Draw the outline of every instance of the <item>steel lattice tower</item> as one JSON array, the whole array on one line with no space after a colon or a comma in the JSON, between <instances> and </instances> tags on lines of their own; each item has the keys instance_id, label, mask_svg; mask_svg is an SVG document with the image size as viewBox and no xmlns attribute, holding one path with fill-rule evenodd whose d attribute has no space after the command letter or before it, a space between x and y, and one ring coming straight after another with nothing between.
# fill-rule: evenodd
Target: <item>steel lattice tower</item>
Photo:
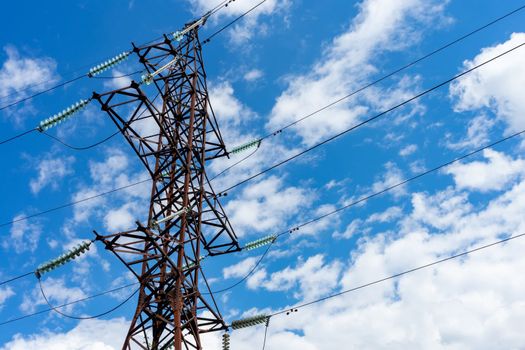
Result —
<instances>
[{"instance_id":1,"label":"steel lattice tower","mask_svg":"<svg viewBox=\"0 0 525 350\"><path fill-rule=\"evenodd\" d=\"M201 257L223 254L240 250L235 234L206 176L206 161L228 155L214 115L208 113L209 101L197 25L190 30L178 41L165 36L163 41L134 49L148 74L142 79L151 85L133 82L127 87L102 94L93 94L144 164L153 181L149 210L148 223L137 222L137 228L130 231L104 235L97 234L97 238L129 268L141 284L137 308L122 349L201 349L200 334L227 329L208 286L201 292L199 280L205 279L200 268ZM159 97L158 102L149 98L153 93Z\"/></svg>"}]
</instances>

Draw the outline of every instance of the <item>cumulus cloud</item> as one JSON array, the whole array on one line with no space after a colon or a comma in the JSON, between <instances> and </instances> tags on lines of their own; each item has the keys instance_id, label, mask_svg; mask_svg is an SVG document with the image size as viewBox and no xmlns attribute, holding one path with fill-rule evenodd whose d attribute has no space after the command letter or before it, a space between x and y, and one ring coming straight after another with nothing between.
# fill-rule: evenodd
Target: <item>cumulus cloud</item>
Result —
<instances>
[{"instance_id":1,"label":"cumulus cloud","mask_svg":"<svg viewBox=\"0 0 525 350\"><path fill-rule=\"evenodd\" d=\"M10 96L4 102L10 102L27 96L32 93L43 90L47 88L57 81L58 77L56 73L56 63L53 59L46 57L24 57L14 46L5 46L4 51L7 57L0 68L0 96L4 96L16 94L16 96ZM19 113L10 113L10 119L19 124L24 120ZM6 110L8 114L10 110Z\"/></svg>"},{"instance_id":2,"label":"cumulus cloud","mask_svg":"<svg viewBox=\"0 0 525 350\"><path fill-rule=\"evenodd\" d=\"M230 127L238 127L241 122L252 119L256 117L255 113L237 99L234 94L234 89L230 82L226 81L222 81L218 83L210 84L209 94L213 109L221 126L225 124ZM221 127L221 129L229 129L226 127Z\"/></svg>"},{"instance_id":3,"label":"cumulus cloud","mask_svg":"<svg viewBox=\"0 0 525 350\"><path fill-rule=\"evenodd\" d=\"M520 272L525 266L525 258L521 252L525 249L525 240L520 239L463 258L454 260L309 306L289 315L272 317L267 342L268 348L306 349L337 348L403 349L409 348L441 349L445 348L470 349L519 348L525 339L519 326L525 319L521 286L525 281L525 276ZM520 213L525 209L525 182L514 179L500 194L481 208L473 205L463 189L452 187L431 194L417 193L412 195L412 207L399 223L398 234L380 233L358 239L358 246L341 268L342 277L332 279L335 292L348 289L422 265L499 239L503 236L525 232L525 221ZM264 286L274 276L271 288L286 290L304 268L301 263L295 268L287 268L271 273L264 270L257 286ZM240 349L253 349L253 338L262 336L262 327L235 333L232 342ZM401 215L398 209L390 209L369 219L377 222ZM297 304L313 300L305 295ZM311 290L307 284L298 289L303 292ZM292 308L296 302L278 309ZM495 340L492 334L499 334Z\"/></svg>"},{"instance_id":4,"label":"cumulus cloud","mask_svg":"<svg viewBox=\"0 0 525 350\"><path fill-rule=\"evenodd\" d=\"M254 267L258 259L260 258L254 257L244 259L236 264L227 267L223 269L223 275L225 279L239 277L243 277L248 274L249 271Z\"/></svg>"},{"instance_id":5,"label":"cumulus cloud","mask_svg":"<svg viewBox=\"0 0 525 350\"><path fill-rule=\"evenodd\" d=\"M525 101L522 97L522 88L525 83L525 69L522 63L525 58L525 51L521 48L503 57L493 64L488 65L466 76L452 84L450 88L450 94L455 102L455 110L460 112L483 109L487 109L493 111L499 119L506 123L510 131L517 131L525 128L525 119L523 115L525 108ZM482 49L480 53L472 59L464 62L464 69L468 69L502 53L516 46L525 42L525 33L513 33L506 42Z\"/></svg>"},{"instance_id":6,"label":"cumulus cloud","mask_svg":"<svg viewBox=\"0 0 525 350\"><path fill-rule=\"evenodd\" d=\"M446 134L447 141L445 146L454 150L458 150L475 147L479 147L489 142L489 135L492 128L495 124L495 120L490 118L483 114L470 120L467 127L467 132L465 136L460 140L456 141L451 140L452 136L450 134Z\"/></svg>"},{"instance_id":7,"label":"cumulus cloud","mask_svg":"<svg viewBox=\"0 0 525 350\"><path fill-rule=\"evenodd\" d=\"M50 156L41 160L37 165L38 177L30 180L30 188L32 193L35 194L39 193L42 189L48 186L55 190L59 187L61 180L68 175L72 174L73 170L72 166L75 160L73 156L67 157L56 157Z\"/></svg>"},{"instance_id":8,"label":"cumulus cloud","mask_svg":"<svg viewBox=\"0 0 525 350\"><path fill-rule=\"evenodd\" d=\"M251 82L255 81L261 78L264 74L261 70L257 69L253 69L245 73L243 77L245 81Z\"/></svg>"},{"instance_id":9,"label":"cumulus cloud","mask_svg":"<svg viewBox=\"0 0 525 350\"><path fill-rule=\"evenodd\" d=\"M359 4L359 13L352 21L346 31L331 41L321 58L314 64L309 73L291 76L287 79L288 87L277 99L271 113L268 128L272 129L289 123L331 102L339 99L365 84L377 70L372 61L382 53L404 49L418 41L418 36L415 24L428 23L431 17L436 22L442 13L444 4L418 0L401 1L367 0ZM344 130L358 121L371 110L389 107L403 100L414 88L419 81L410 77L401 77L398 86L392 88L386 93L381 93L375 88L370 89L357 99L348 99L302 122L300 127L293 129L302 139L303 143L311 145L328 136ZM411 112L405 113L409 116L420 109L416 106Z\"/></svg>"},{"instance_id":10,"label":"cumulus cloud","mask_svg":"<svg viewBox=\"0 0 525 350\"><path fill-rule=\"evenodd\" d=\"M124 76L128 73L123 72L122 70L114 69L110 72L113 78L108 80L104 82L104 87L108 89L120 89L129 86L132 80L130 76Z\"/></svg>"},{"instance_id":11,"label":"cumulus cloud","mask_svg":"<svg viewBox=\"0 0 525 350\"><path fill-rule=\"evenodd\" d=\"M14 223L11 227L9 238L2 241L2 245L4 249L8 249L13 248L16 253L33 252L37 249L41 233L42 233L42 225L38 222L16 221L27 216L25 213L21 213L13 218Z\"/></svg>"},{"instance_id":12,"label":"cumulus cloud","mask_svg":"<svg viewBox=\"0 0 525 350\"><path fill-rule=\"evenodd\" d=\"M134 169L131 164L129 157L122 151L118 149L107 149L104 160L90 162L89 166L92 185L82 185L73 195L72 201L78 201L113 189L122 187L147 179L145 172L138 170L135 172L129 170ZM98 197L88 201L77 203L74 208L73 222L78 223L88 220L93 215L104 218L107 227L123 227L123 217L138 213L142 209L139 204L149 196L149 190L152 183L145 182L139 185L130 187L120 191L115 194L117 198L113 197L113 201L109 203L106 197ZM146 211L143 211L142 215L147 215ZM133 225L134 221L130 221L129 225ZM134 220L142 218L136 217Z\"/></svg>"},{"instance_id":13,"label":"cumulus cloud","mask_svg":"<svg viewBox=\"0 0 525 350\"><path fill-rule=\"evenodd\" d=\"M298 187L284 187L282 179L274 176L260 181L244 189L241 195L227 203L225 209L229 216L230 220L236 229L237 234L241 236L246 234L250 234L275 230L276 227L282 227L288 219L294 217L299 211L310 203L311 197L306 190Z\"/></svg>"},{"instance_id":14,"label":"cumulus cloud","mask_svg":"<svg viewBox=\"0 0 525 350\"><path fill-rule=\"evenodd\" d=\"M55 303L57 305L68 303L80 299L84 298L87 296L82 289L75 287L70 288L66 286L65 280L63 279L48 278L42 282L46 296L51 303ZM31 293L24 295L23 301L20 306L21 311L28 313L34 312L39 305L48 305L41 293L39 286L35 286ZM73 309L74 305L70 305L64 308L68 313Z\"/></svg>"},{"instance_id":15,"label":"cumulus cloud","mask_svg":"<svg viewBox=\"0 0 525 350\"><path fill-rule=\"evenodd\" d=\"M483 151L483 155L488 162L477 161L464 164L460 163L456 163L446 168L445 173L453 175L457 187L464 189L477 190L481 192L485 192L493 190L502 190L510 182L523 175L525 171L525 161L522 159L513 159L500 152L489 149Z\"/></svg>"},{"instance_id":16,"label":"cumulus cloud","mask_svg":"<svg viewBox=\"0 0 525 350\"><path fill-rule=\"evenodd\" d=\"M11 297L15 295L15 293L11 287L7 287L5 288L1 288L0 291L0 311L2 308L4 303Z\"/></svg>"},{"instance_id":17,"label":"cumulus cloud","mask_svg":"<svg viewBox=\"0 0 525 350\"><path fill-rule=\"evenodd\" d=\"M401 170L392 162L388 162L384 165L385 169L385 173L378 177L371 187L372 192L379 192L385 189L395 185L399 183L404 180L403 174ZM406 194L406 190L404 186L400 186L390 192L396 197Z\"/></svg>"},{"instance_id":18,"label":"cumulus cloud","mask_svg":"<svg viewBox=\"0 0 525 350\"><path fill-rule=\"evenodd\" d=\"M258 286L263 287L271 291L282 291L299 290L292 293L295 298L299 298L312 299L328 293L338 285L339 281L339 275L343 265L338 261L333 261L329 264L325 263L325 257L322 255L315 255L300 263L295 267L289 266L282 270L271 274L266 278L259 282Z\"/></svg>"},{"instance_id":19,"label":"cumulus cloud","mask_svg":"<svg viewBox=\"0 0 525 350\"><path fill-rule=\"evenodd\" d=\"M306 349L335 349L339 348L396 349L416 348L435 349L470 349L519 348L525 341L520 325L525 321L522 287L525 283L525 258L522 253L525 248L525 240L521 239L395 279L299 309L297 313L272 317L267 340L267 348ZM412 195L412 207L403 214L396 234L380 233L364 237L357 242L358 246L343 260L335 260L319 254L277 271L259 270L249 286L289 292L298 299L274 310L282 310L330 293L344 290L424 264L498 239L503 235L525 232L525 221L522 214L525 209L525 181L515 178L483 207L473 204L464 189L453 187L431 193L417 193ZM67 349L84 349L76 346L93 346L92 334L98 334L95 328L89 328L91 344L78 337L79 328L86 326L82 323L72 331L65 333L50 333L24 337L19 335L5 345L5 349L23 349L34 346L44 349L62 349L57 344L67 344ZM236 331L232 334L232 347L242 350L253 349L255 339L262 339L264 327L255 327ZM127 328L121 321L122 334L106 321L97 321L118 335L108 340L101 331L97 339L102 349L118 349ZM399 209L388 209L369 218L371 223L392 220L400 215ZM205 346L219 346L220 333L203 336ZM252 309L244 314L272 311ZM66 343L69 338L74 339L77 343Z\"/></svg>"},{"instance_id":20,"label":"cumulus cloud","mask_svg":"<svg viewBox=\"0 0 525 350\"><path fill-rule=\"evenodd\" d=\"M89 320L81 321L76 327L65 333L55 332L48 330L29 336L25 336L21 334L15 335L12 340L3 345L0 350L23 350L33 348L43 350L111 350L120 349L122 345L122 341L125 337L128 329L128 322L123 318L116 318L109 320Z\"/></svg>"},{"instance_id":21,"label":"cumulus cloud","mask_svg":"<svg viewBox=\"0 0 525 350\"><path fill-rule=\"evenodd\" d=\"M268 0L259 6L243 19L243 22L235 24L230 34L229 33L231 42L238 45L245 43L251 39L256 35L263 35L267 33L268 29L265 21L268 17L272 16L285 14L292 3L292 0ZM210 20L215 23L224 19L230 19L241 15L260 3L260 0L248 0L244 1L239 1L229 4L229 6L216 13ZM189 1L195 15L201 15L218 4L216 1L204 0L198 0L196 1Z\"/></svg>"},{"instance_id":22,"label":"cumulus cloud","mask_svg":"<svg viewBox=\"0 0 525 350\"><path fill-rule=\"evenodd\" d=\"M414 144L411 144L404 147L399 151L399 155L403 157L406 157L412 154L417 151L418 147Z\"/></svg>"}]
</instances>

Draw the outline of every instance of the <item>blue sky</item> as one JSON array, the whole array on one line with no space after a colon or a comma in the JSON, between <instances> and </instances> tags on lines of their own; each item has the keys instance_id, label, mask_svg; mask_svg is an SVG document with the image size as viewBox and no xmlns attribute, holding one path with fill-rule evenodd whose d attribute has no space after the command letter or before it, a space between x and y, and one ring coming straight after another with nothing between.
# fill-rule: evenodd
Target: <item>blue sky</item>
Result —
<instances>
[{"instance_id":1,"label":"blue sky","mask_svg":"<svg viewBox=\"0 0 525 350\"><path fill-rule=\"evenodd\" d=\"M520 1L485 1L382 0L342 1L270 0L229 30L214 38L203 50L211 100L226 143L230 148L264 135L295 120L519 6ZM271 312L380 278L502 237L525 232L525 164L523 139L518 138L377 198L303 228L279 240L256 273L243 284L215 297L227 321L260 312ZM267 174L231 191L223 203L241 242L246 242L282 231L525 128L523 89L525 52L522 48L467 76ZM519 348L525 341L521 326L525 318L523 294L524 242L518 241L301 310L293 315L272 318L267 349L399 348L466 349ZM4 5L0 36L0 96L1 106L79 74L130 47L130 42L141 43L180 28L183 24L216 4L210 1L126 1L10 2ZM525 15L522 11L397 75L263 142L257 154L212 183L217 192L307 147L525 41ZM2 157L0 223L5 222L146 178L145 171L121 136L88 151L73 151L36 132L0 147ZM135 220L145 220L149 188L146 184L69 208L0 228L0 280L29 271L84 239L92 239L92 231L116 232L134 227ZM0 349L118 349L136 305L135 298L119 310L99 320L77 322L48 313L0 326ZM53 303L60 304L133 282L119 262L99 245L82 258L45 276L43 284ZM82 98L130 83L125 79L89 80L85 79L0 112L0 140L24 131ZM116 129L94 103L85 110L50 132L74 146L86 146L109 136ZM33 276L0 287L0 322L46 308ZM228 287L244 275L263 252L255 251L204 260L203 267L213 289ZM64 309L74 315L91 315L110 309L131 293L133 288ZM204 38L255 4L253 0L238 0L209 21L199 35ZM252 349L262 345L262 327L232 333L233 349ZM124 64L102 75L112 77L133 72L138 66L133 56ZM216 160L208 166L208 174L216 174L240 158ZM219 349L217 334L205 338L209 349Z\"/></svg>"}]
</instances>

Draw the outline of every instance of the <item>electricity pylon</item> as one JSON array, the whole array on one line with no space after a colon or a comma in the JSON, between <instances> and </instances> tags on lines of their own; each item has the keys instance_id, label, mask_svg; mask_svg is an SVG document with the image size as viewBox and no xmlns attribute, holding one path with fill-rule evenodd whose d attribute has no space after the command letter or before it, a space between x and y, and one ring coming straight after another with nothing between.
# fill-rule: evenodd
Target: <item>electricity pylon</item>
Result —
<instances>
[{"instance_id":1,"label":"electricity pylon","mask_svg":"<svg viewBox=\"0 0 525 350\"><path fill-rule=\"evenodd\" d=\"M209 100L198 32L201 21L187 25L185 30L171 38L165 36L163 41L134 49L146 71L141 82L133 82L127 87L102 94L94 93L93 98L99 102L144 164L153 181L147 223L137 222L137 229L103 236L97 233L97 238L127 266L141 283L137 308L122 349L201 349L200 333L227 329L200 267L200 261L205 257L240 251L240 246L224 211L206 176L206 161L228 155L215 116L209 113ZM199 280L205 281L205 293L201 292ZM148 97L155 94L161 98L157 101Z\"/></svg>"}]
</instances>

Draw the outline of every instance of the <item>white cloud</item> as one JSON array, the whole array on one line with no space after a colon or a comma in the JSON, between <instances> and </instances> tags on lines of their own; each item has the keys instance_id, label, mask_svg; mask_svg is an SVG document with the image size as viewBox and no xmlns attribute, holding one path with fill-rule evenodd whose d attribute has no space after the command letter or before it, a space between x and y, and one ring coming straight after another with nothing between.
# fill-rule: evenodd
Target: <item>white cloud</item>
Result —
<instances>
[{"instance_id":1,"label":"white cloud","mask_svg":"<svg viewBox=\"0 0 525 350\"><path fill-rule=\"evenodd\" d=\"M496 62L489 64L462 78L451 85L450 90L451 97L455 98L455 111L464 111L486 109L493 110L500 119L506 122L510 131L517 131L525 128L525 119L522 115L525 111L525 101L522 93L525 82L525 70L522 64L525 58L525 50L521 48L501 58ZM508 41L494 46L485 48L473 59L464 62L464 68L468 69L502 53L516 46L525 42L525 33L513 33Z\"/></svg>"},{"instance_id":2,"label":"white cloud","mask_svg":"<svg viewBox=\"0 0 525 350\"><path fill-rule=\"evenodd\" d=\"M238 197L227 202L225 209L229 216L229 218L236 230L238 236L255 233L273 231L278 227L283 227L288 219L294 217L301 209L309 205L311 197L306 190L296 187L288 187L283 189L283 180L277 177L273 176L255 183L244 189Z\"/></svg>"},{"instance_id":3,"label":"white cloud","mask_svg":"<svg viewBox=\"0 0 525 350\"><path fill-rule=\"evenodd\" d=\"M399 207L393 206L395 207L390 207L384 211L370 215L366 221L368 223L372 223L379 222L381 223L390 222L395 219L397 219L402 216L402 209Z\"/></svg>"},{"instance_id":4,"label":"white cloud","mask_svg":"<svg viewBox=\"0 0 525 350\"><path fill-rule=\"evenodd\" d=\"M457 150L472 147L479 147L487 143L488 144L490 131L496 122L485 115L480 115L470 120L468 124L466 136L462 139L455 142L450 140L451 137L450 134L446 134L447 140L446 146L451 149Z\"/></svg>"},{"instance_id":5,"label":"white cloud","mask_svg":"<svg viewBox=\"0 0 525 350\"><path fill-rule=\"evenodd\" d=\"M1 310L6 300L15 295L15 293L11 287L7 287L5 288L1 288L0 291L0 310Z\"/></svg>"},{"instance_id":6,"label":"white cloud","mask_svg":"<svg viewBox=\"0 0 525 350\"><path fill-rule=\"evenodd\" d=\"M86 185L79 188L72 196L72 201L78 201L88 197L92 197L101 193L126 186L147 179L147 176L144 171L130 172L132 164L128 156L118 149L107 149L105 157L102 161L91 161L89 165L91 179L93 183L88 186ZM127 188L115 193L110 203L107 197L98 197L91 200L79 203L74 206L74 213L73 220L76 224L87 220L93 215L103 218L108 226L115 224L115 227L122 227L122 222L123 216L134 213L138 215L140 204L149 197L149 193L151 182L147 181L139 185ZM136 217L127 227L133 226L135 221L142 218ZM147 215L147 211L143 209L143 215Z\"/></svg>"},{"instance_id":7,"label":"white cloud","mask_svg":"<svg viewBox=\"0 0 525 350\"><path fill-rule=\"evenodd\" d=\"M238 126L243 121L251 120L255 117L255 113L239 101L234 95L234 90L231 84L225 80L219 83L211 84L209 92L210 100L214 111L222 130L227 128L224 126L225 122L230 127Z\"/></svg>"},{"instance_id":8,"label":"white cloud","mask_svg":"<svg viewBox=\"0 0 525 350\"><path fill-rule=\"evenodd\" d=\"M408 145L399 151L399 155L403 157L409 156L410 155L417 151L418 147L414 144L409 144L411 145Z\"/></svg>"},{"instance_id":9,"label":"white cloud","mask_svg":"<svg viewBox=\"0 0 525 350\"><path fill-rule=\"evenodd\" d=\"M519 348L525 341L520 325L525 321L522 287L525 277L521 272L525 267L525 239L522 238L463 258L454 260L309 306L289 315L285 314L271 318L267 344L269 348L278 347L289 349L335 349L340 348L395 349L418 348L431 349L472 349ZM451 188L430 195L421 193L413 194L413 210L405 215L397 234L383 233L362 238L342 269L343 278L332 279L335 292L351 288L494 241L505 235L525 232L525 219L521 214L525 208L525 181L511 186L509 183L506 191L481 208L472 205L463 191ZM300 263L295 269L289 267L271 274L274 278L273 289L287 291L302 267ZM263 326L233 333L232 342L241 350L253 348L253 339L262 336ZM296 293L311 291L309 285L289 290ZM265 276L260 279L259 287L272 280L264 270ZM249 313L270 312L274 310L250 310ZM310 302L310 297L304 297L296 303Z\"/></svg>"},{"instance_id":10,"label":"white cloud","mask_svg":"<svg viewBox=\"0 0 525 350\"><path fill-rule=\"evenodd\" d=\"M254 267L256 262L261 258L257 257L250 257L243 260L236 264L227 267L223 269L223 275L225 279L233 278L238 277L243 277L248 274L250 270Z\"/></svg>"},{"instance_id":11,"label":"white cloud","mask_svg":"<svg viewBox=\"0 0 525 350\"><path fill-rule=\"evenodd\" d=\"M359 219L353 219L349 225L347 225L343 232L335 232L333 235L334 238L341 239L349 239L353 237L354 235L359 234L368 233L370 229L364 228L363 227L363 220Z\"/></svg>"},{"instance_id":12,"label":"white cloud","mask_svg":"<svg viewBox=\"0 0 525 350\"><path fill-rule=\"evenodd\" d=\"M464 164L462 163L456 163L446 168L444 172L453 175L457 187L463 189L477 190L483 192L494 190L501 190L512 181L525 173L525 161L521 159L514 160L502 153L489 149L483 151L483 155L488 162L476 161Z\"/></svg>"},{"instance_id":13,"label":"white cloud","mask_svg":"<svg viewBox=\"0 0 525 350\"><path fill-rule=\"evenodd\" d=\"M55 190L59 187L59 184L65 176L70 175L73 173L72 165L75 160L75 158L71 156L67 157L55 157L50 156L41 160L36 167L38 172L38 178L30 180L30 187L33 194L39 193L44 187L49 186Z\"/></svg>"},{"instance_id":14,"label":"white cloud","mask_svg":"<svg viewBox=\"0 0 525 350\"><path fill-rule=\"evenodd\" d=\"M24 220L16 221L23 218L27 215L22 213L13 218L14 223L11 227L9 239L4 239L1 246L5 249L13 248L16 253L33 252L37 249L41 233L42 233L42 225L38 222L28 222Z\"/></svg>"},{"instance_id":15,"label":"white cloud","mask_svg":"<svg viewBox=\"0 0 525 350\"><path fill-rule=\"evenodd\" d=\"M403 181L404 179L402 171L392 162L387 162L385 165L385 173L378 177L373 184L371 189L373 193L378 192L395 185ZM400 186L389 192L396 197L406 194L406 190L404 186Z\"/></svg>"},{"instance_id":16,"label":"white cloud","mask_svg":"<svg viewBox=\"0 0 525 350\"><path fill-rule=\"evenodd\" d=\"M76 327L65 333L60 333L47 330L28 336L20 334L15 335L12 340L3 345L0 350L24 350L28 349L51 350L113 350L121 348L129 327L128 322L123 317L110 320L86 320L79 322Z\"/></svg>"},{"instance_id":17,"label":"white cloud","mask_svg":"<svg viewBox=\"0 0 525 350\"><path fill-rule=\"evenodd\" d=\"M242 22L235 24L231 30L230 35L231 42L238 45L245 43L256 35L264 35L269 31L263 19L273 15L284 14L291 4L293 0L267 0L250 13L249 15L243 18ZM226 21L243 14L262 1L258 0L245 0L243 1L236 1L228 5L228 7L224 8L211 18L210 21L215 24L222 20ZM206 0L198 0L196 1L188 1L193 8L193 12L197 15L201 15L215 6L218 2Z\"/></svg>"},{"instance_id":18,"label":"white cloud","mask_svg":"<svg viewBox=\"0 0 525 350\"><path fill-rule=\"evenodd\" d=\"M264 74L261 70L257 69L253 69L245 73L243 77L245 81L251 82L255 81L261 78Z\"/></svg>"},{"instance_id":19,"label":"white cloud","mask_svg":"<svg viewBox=\"0 0 525 350\"><path fill-rule=\"evenodd\" d=\"M130 86L131 80L132 80L130 76L124 76L127 74L122 71L117 69L111 70L111 74L113 78L105 81L104 83L104 87L108 89L119 89Z\"/></svg>"},{"instance_id":20,"label":"white cloud","mask_svg":"<svg viewBox=\"0 0 525 350\"><path fill-rule=\"evenodd\" d=\"M135 226L135 222L138 218L138 215L145 215L145 212L140 212L145 208L138 206L136 202L130 202L132 203L127 203L118 208L108 210L104 218L104 223L106 228L111 232L115 232L129 230Z\"/></svg>"},{"instance_id":21,"label":"white cloud","mask_svg":"<svg viewBox=\"0 0 525 350\"><path fill-rule=\"evenodd\" d=\"M51 277L42 281L43 290L51 304L58 305L67 303L84 298L87 296L84 291L77 287L71 288L67 287L64 279L56 279ZM20 310L27 313L34 312L39 305L47 305L47 304L41 293L39 286L37 284L30 294L25 294L22 302L20 306ZM69 305L62 309L65 312L71 312L71 311L75 305Z\"/></svg>"},{"instance_id":22,"label":"white cloud","mask_svg":"<svg viewBox=\"0 0 525 350\"><path fill-rule=\"evenodd\" d=\"M345 32L332 40L320 59L315 63L309 73L288 77L288 87L277 99L272 111L267 127L273 129L294 121L330 102L337 100L365 84L376 70L372 62L379 57L381 53L404 49L418 41L421 25L416 31L416 24L438 22L444 5L434 1L409 0L405 1L367 0L360 3L358 16L353 19ZM392 106L405 98L418 83L418 79L401 76L399 85L382 94L377 88L372 88L355 98L346 100L302 122L300 126L293 129L301 136L303 143L311 145L328 136L344 130L358 121L369 111ZM416 106L414 110L405 114L409 116L421 109Z\"/></svg>"},{"instance_id":23,"label":"white cloud","mask_svg":"<svg viewBox=\"0 0 525 350\"><path fill-rule=\"evenodd\" d=\"M378 223L384 223L391 222L401 217L403 213L401 208L395 206L389 208L384 211L375 213L371 215L365 220L359 218L352 220L350 224L346 226L345 230L342 232L337 232L333 233L333 238L344 239L349 239L355 236L356 234L365 235L372 231L371 224Z\"/></svg>"},{"instance_id":24,"label":"white cloud","mask_svg":"<svg viewBox=\"0 0 525 350\"><path fill-rule=\"evenodd\" d=\"M4 50L7 56L0 69L0 96L16 94L4 100L4 102L11 102L25 97L32 93L46 89L54 83L59 78L56 74L56 62L52 59L47 57L39 58L23 57L15 47L9 46L5 46ZM14 121L18 124L24 120L19 113L10 113L10 109L5 111L10 114L10 120Z\"/></svg>"},{"instance_id":25,"label":"white cloud","mask_svg":"<svg viewBox=\"0 0 525 350\"><path fill-rule=\"evenodd\" d=\"M299 298L312 299L328 293L334 289L339 284L339 276L343 265L338 261L333 261L329 264L325 263L325 257L319 254L308 258L306 261L301 262L295 267L287 267L280 271L273 273L262 281L260 283L259 287L263 287L271 291L286 291L295 290L298 285L300 291L293 291L294 298Z\"/></svg>"}]
</instances>

